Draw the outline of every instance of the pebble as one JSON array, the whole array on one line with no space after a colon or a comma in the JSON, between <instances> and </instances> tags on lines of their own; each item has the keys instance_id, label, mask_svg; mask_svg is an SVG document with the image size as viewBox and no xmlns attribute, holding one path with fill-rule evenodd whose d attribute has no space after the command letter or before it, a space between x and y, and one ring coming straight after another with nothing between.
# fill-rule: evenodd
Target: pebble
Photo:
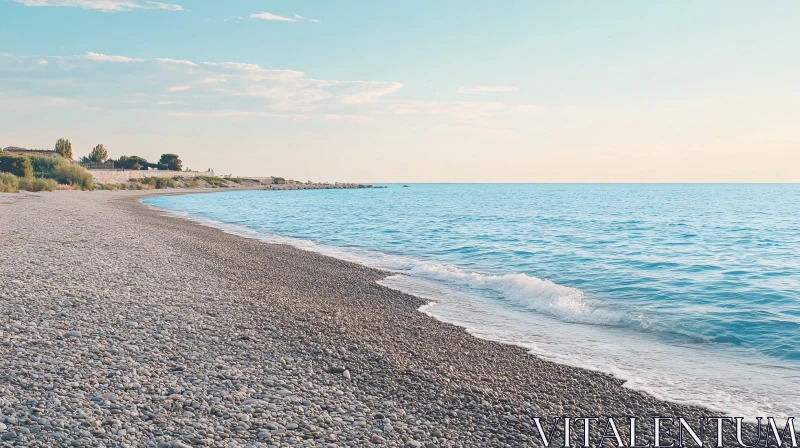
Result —
<instances>
[{"instance_id":1,"label":"pebble","mask_svg":"<svg viewBox=\"0 0 800 448\"><path fill-rule=\"evenodd\" d=\"M589 415L680 415L693 422L708 411L664 402L628 388L614 377L544 361L519 348L476 339L458 327L440 323L417 310L427 301L380 286L387 273L283 245L266 244L166 216L137 202L147 191L94 192L60 191L44 194L0 195L0 355L0 378L0 438L7 444L34 447L63 446L181 448L192 447L410 446L496 447L536 445L532 416ZM755 440L753 428L747 425L745 439Z\"/></svg>"}]
</instances>

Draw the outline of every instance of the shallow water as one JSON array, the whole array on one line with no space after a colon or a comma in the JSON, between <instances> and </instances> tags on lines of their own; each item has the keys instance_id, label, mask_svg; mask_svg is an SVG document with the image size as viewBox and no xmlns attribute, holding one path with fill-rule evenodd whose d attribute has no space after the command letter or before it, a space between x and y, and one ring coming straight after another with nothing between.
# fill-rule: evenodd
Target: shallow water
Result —
<instances>
[{"instance_id":1,"label":"shallow water","mask_svg":"<svg viewBox=\"0 0 800 448\"><path fill-rule=\"evenodd\" d=\"M525 185L413 184L409 188L297 191L238 191L215 194L150 197L145 202L242 235L296 246L399 273L382 284L437 301L422 310L444 321L464 326L476 336L522 346L547 359L612 373L628 381L627 385L669 400L700 405L746 417L796 415L800 409L800 394L796 386L800 377L800 185Z\"/></svg>"}]
</instances>

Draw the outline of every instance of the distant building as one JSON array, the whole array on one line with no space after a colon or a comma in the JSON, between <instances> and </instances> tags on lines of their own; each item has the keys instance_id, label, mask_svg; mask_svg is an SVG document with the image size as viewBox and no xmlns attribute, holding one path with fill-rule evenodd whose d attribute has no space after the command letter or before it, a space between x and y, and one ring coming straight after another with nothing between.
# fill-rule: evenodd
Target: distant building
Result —
<instances>
[{"instance_id":1,"label":"distant building","mask_svg":"<svg viewBox=\"0 0 800 448\"><path fill-rule=\"evenodd\" d=\"M54 150L50 150L28 149L10 146L3 149L2 152L9 154L15 155L26 156L36 156L50 158L54 158L59 156Z\"/></svg>"},{"instance_id":2,"label":"distant building","mask_svg":"<svg viewBox=\"0 0 800 448\"><path fill-rule=\"evenodd\" d=\"M13 155L24 156L35 156L49 158L55 158L59 156L55 150L33 149L29 149L17 147L10 146L1 150L0 152ZM72 163L76 163L71 159L65 159Z\"/></svg>"}]
</instances>

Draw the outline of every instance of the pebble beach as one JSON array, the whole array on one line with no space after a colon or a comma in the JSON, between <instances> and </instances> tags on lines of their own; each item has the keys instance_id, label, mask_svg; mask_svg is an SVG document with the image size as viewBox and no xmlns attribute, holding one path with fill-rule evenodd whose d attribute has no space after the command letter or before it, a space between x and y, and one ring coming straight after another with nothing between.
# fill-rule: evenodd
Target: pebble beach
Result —
<instances>
[{"instance_id":1,"label":"pebble beach","mask_svg":"<svg viewBox=\"0 0 800 448\"><path fill-rule=\"evenodd\" d=\"M427 301L377 284L386 272L290 247L247 239L165 214L140 203L143 197L163 191L58 191L46 194L0 194L0 446L55 447L343 447L380 446L407 447L507 447L542 446L533 417L550 423L555 416L619 416L623 438L627 439L626 417L679 416L695 422L702 416L716 415L713 411L662 401L626 387L613 376L542 360L518 347L477 339L459 327L443 323L417 310ZM640 441L652 438L652 425L638 427ZM593 441L601 436L604 428L591 428ZM583 441L580 425L574 441ZM752 426L745 427L746 437L754 433Z\"/></svg>"}]
</instances>

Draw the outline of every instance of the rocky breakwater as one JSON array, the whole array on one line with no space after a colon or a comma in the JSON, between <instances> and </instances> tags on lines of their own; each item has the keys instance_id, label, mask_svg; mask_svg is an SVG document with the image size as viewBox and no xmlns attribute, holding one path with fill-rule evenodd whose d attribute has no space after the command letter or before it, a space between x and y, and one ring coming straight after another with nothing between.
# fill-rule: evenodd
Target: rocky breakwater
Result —
<instances>
[{"instance_id":1,"label":"rocky breakwater","mask_svg":"<svg viewBox=\"0 0 800 448\"><path fill-rule=\"evenodd\" d=\"M297 183L275 184L269 184L263 185L263 189L270 190L307 190L330 189L352 189L375 188L371 185L354 183L340 183Z\"/></svg>"}]
</instances>

